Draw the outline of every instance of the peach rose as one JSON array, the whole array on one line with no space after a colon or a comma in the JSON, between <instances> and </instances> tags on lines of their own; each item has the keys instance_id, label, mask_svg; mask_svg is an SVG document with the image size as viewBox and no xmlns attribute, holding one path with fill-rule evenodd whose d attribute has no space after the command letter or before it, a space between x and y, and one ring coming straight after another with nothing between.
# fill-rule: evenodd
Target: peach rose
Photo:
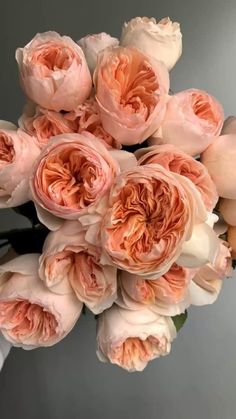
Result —
<instances>
[{"instance_id":1,"label":"peach rose","mask_svg":"<svg viewBox=\"0 0 236 419\"><path fill-rule=\"evenodd\" d=\"M186 269L174 263L171 267L169 271L159 278L151 280L147 280L143 278L125 271L121 271L119 279L119 295L117 303L121 307L133 310L141 309L145 306L155 305L157 314L173 316L182 313L190 305L188 293L188 288L190 281L195 274L195 270Z\"/></svg>"},{"instance_id":2,"label":"peach rose","mask_svg":"<svg viewBox=\"0 0 236 419\"><path fill-rule=\"evenodd\" d=\"M11 344L5 339L1 333L0 334L0 372L6 359L9 353L11 348Z\"/></svg>"},{"instance_id":3,"label":"peach rose","mask_svg":"<svg viewBox=\"0 0 236 419\"><path fill-rule=\"evenodd\" d=\"M110 362L119 366L131 372L136 371L142 371L146 366L148 362L156 358L169 354L172 340L176 337L176 330L172 318L161 316L147 308L137 311L124 310L113 304L113 307L103 312L99 317L97 331L97 343L98 347L97 352L98 358L103 362Z\"/></svg>"},{"instance_id":4,"label":"peach rose","mask_svg":"<svg viewBox=\"0 0 236 419\"><path fill-rule=\"evenodd\" d=\"M79 317L82 309L82 303L77 300L73 295L56 295L49 291L43 284L38 275L38 254L25 254L14 259L0 266L0 277L6 277L6 282L0 294L0 330L5 338L15 346L19 346L25 349L31 349L41 346L52 346L64 338L72 329Z\"/></svg>"},{"instance_id":5,"label":"peach rose","mask_svg":"<svg viewBox=\"0 0 236 419\"><path fill-rule=\"evenodd\" d=\"M79 104L84 102L90 94L92 87L92 82L88 66L82 50L70 37L62 36L55 32L46 32L41 34L37 34L24 48L18 48L16 51L16 59L18 64L21 84L25 93L29 99L41 106L50 110L59 111L63 110L70 111L76 108Z\"/></svg>"},{"instance_id":6,"label":"peach rose","mask_svg":"<svg viewBox=\"0 0 236 419\"><path fill-rule=\"evenodd\" d=\"M99 140L90 134L86 135L74 134L63 134L55 137L42 152L34 170L31 180L31 190L33 199L37 206L42 222L47 223L40 208L46 210L58 217L72 220L90 212L95 212L96 207L101 204L101 200L109 190L115 178L120 171L118 162ZM119 153L132 154L119 151Z\"/></svg>"},{"instance_id":7,"label":"peach rose","mask_svg":"<svg viewBox=\"0 0 236 419\"><path fill-rule=\"evenodd\" d=\"M231 225L232 226L236 226L236 199L221 199L220 202L219 206L219 210L227 224Z\"/></svg>"},{"instance_id":8,"label":"peach rose","mask_svg":"<svg viewBox=\"0 0 236 419\"><path fill-rule=\"evenodd\" d=\"M219 135L223 124L224 118L223 110L219 102L207 93L197 89L188 89L171 96L168 102L166 113L160 129L155 132L149 142L150 145L161 144L172 144L179 148L186 153L195 156L201 153L214 141L214 137Z\"/></svg>"},{"instance_id":9,"label":"peach rose","mask_svg":"<svg viewBox=\"0 0 236 419\"><path fill-rule=\"evenodd\" d=\"M221 243L218 254L213 264L208 264L200 268L190 284L190 296L191 304L199 306L210 304L214 303L218 297L222 287L222 281L225 277L229 277L231 274L231 269L232 265L231 256L230 250L227 243L221 241Z\"/></svg>"},{"instance_id":10,"label":"peach rose","mask_svg":"<svg viewBox=\"0 0 236 419\"><path fill-rule=\"evenodd\" d=\"M235 261L236 259L236 227L232 226L230 226L228 227L227 236L227 240L230 246L231 250L232 257Z\"/></svg>"},{"instance_id":11,"label":"peach rose","mask_svg":"<svg viewBox=\"0 0 236 419\"><path fill-rule=\"evenodd\" d=\"M136 17L123 25L120 43L123 46L131 46L135 47L144 53L154 58L163 62L170 71L179 59L182 53L182 36L179 23L171 21L169 17L164 18L157 22L155 18L140 17Z\"/></svg>"},{"instance_id":12,"label":"peach rose","mask_svg":"<svg viewBox=\"0 0 236 419\"><path fill-rule=\"evenodd\" d=\"M206 167L216 186L219 196L223 198L236 199L236 167L235 163L236 155L236 134L230 134L228 135L223 135L216 138L212 144L202 153L201 157L201 161Z\"/></svg>"},{"instance_id":13,"label":"peach rose","mask_svg":"<svg viewBox=\"0 0 236 419\"><path fill-rule=\"evenodd\" d=\"M167 144L165 145L155 146L144 149L141 149L136 152L136 156L140 165L151 164L159 164L169 171L177 173L190 179L195 185L201 194L206 207L208 211L212 211L218 200L218 196L215 185L212 180L207 170L204 165L187 154L171 145Z\"/></svg>"},{"instance_id":14,"label":"peach rose","mask_svg":"<svg viewBox=\"0 0 236 419\"><path fill-rule=\"evenodd\" d=\"M115 267L100 264L100 250L86 241L86 231L82 230L81 225L76 221L66 221L58 231L50 233L45 242L42 255L40 258L40 263L39 274L45 285L52 291L59 294L74 292L77 298L84 303L94 314L98 314L112 305L116 298L117 280L117 272Z\"/></svg>"},{"instance_id":15,"label":"peach rose","mask_svg":"<svg viewBox=\"0 0 236 419\"><path fill-rule=\"evenodd\" d=\"M20 127L26 131L30 135L34 136L37 140L41 148L45 146L49 141L50 138L64 133L71 133L76 132L76 124L66 118L66 114L58 112L48 110L35 105L30 103L24 107L23 113L18 122Z\"/></svg>"},{"instance_id":16,"label":"peach rose","mask_svg":"<svg viewBox=\"0 0 236 419\"><path fill-rule=\"evenodd\" d=\"M168 72L164 64L153 59L133 48L116 47L104 50L99 56L97 66L94 75L94 81L96 88L96 98L101 115L102 124L105 130L121 144L131 145L141 143L149 137L160 125L164 116L169 86L169 77Z\"/></svg>"},{"instance_id":17,"label":"peach rose","mask_svg":"<svg viewBox=\"0 0 236 419\"><path fill-rule=\"evenodd\" d=\"M87 63L92 74L97 64L97 58L99 53L106 48L110 47L114 47L119 45L119 40L116 38L112 37L108 34L104 32L96 34L86 36L77 41L78 45L79 44L83 51L87 61Z\"/></svg>"},{"instance_id":18,"label":"peach rose","mask_svg":"<svg viewBox=\"0 0 236 419\"><path fill-rule=\"evenodd\" d=\"M108 149L115 148L121 149L121 145L117 142L114 139L111 135L106 132L102 125L101 118L98 105L94 97L91 97L86 101L82 104L78 106L75 110L65 115L65 118L71 123L75 125L78 133L82 133L85 131L89 132L95 136L103 141L104 144Z\"/></svg>"},{"instance_id":19,"label":"peach rose","mask_svg":"<svg viewBox=\"0 0 236 419\"><path fill-rule=\"evenodd\" d=\"M34 164L40 153L40 149L37 144L35 139L19 129L11 127L10 123L1 120L0 125L0 208L14 207L23 204L29 200L29 177L32 167Z\"/></svg>"},{"instance_id":20,"label":"peach rose","mask_svg":"<svg viewBox=\"0 0 236 419\"><path fill-rule=\"evenodd\" d=\"M118 176L110 192L108 208L101 227L101 233L102 245L105 255L109 260L120 268L139 275L144 276L148 279L155 279L167 272L180 255L183 243L191 237L195 224L204 223L207 217L205 208L199 192L190 180L178 174L169 172L158 164L150 164L135 168Z\"/></svg>"}]
</instances>

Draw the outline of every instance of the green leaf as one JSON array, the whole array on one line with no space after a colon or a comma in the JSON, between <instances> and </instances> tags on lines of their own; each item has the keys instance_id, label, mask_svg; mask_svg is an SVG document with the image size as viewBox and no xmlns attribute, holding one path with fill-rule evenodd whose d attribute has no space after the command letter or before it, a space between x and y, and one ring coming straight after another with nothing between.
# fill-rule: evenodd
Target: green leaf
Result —
<instances>
[{"instance_id":1,"label":"green leaf","mask_svg":"<svg viewBox=\"0 0 236 419\"><path fill-rule=\"evenodd\" d=\"M182 327L187 319L188 314L186 309L186 311L185 312L179 315L177 315L173 317L172 318L173 321L177 332L179 332L179 331Z\"/></svg>"}]
</instances>

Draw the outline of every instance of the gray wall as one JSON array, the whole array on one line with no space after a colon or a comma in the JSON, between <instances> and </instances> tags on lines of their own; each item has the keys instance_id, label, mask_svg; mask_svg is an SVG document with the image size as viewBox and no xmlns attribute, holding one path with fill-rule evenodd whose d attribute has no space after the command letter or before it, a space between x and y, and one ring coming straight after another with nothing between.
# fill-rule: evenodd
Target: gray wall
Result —
<instances>
[{"instance_id":1,"label":"gray wall","mask_svg":"<svg viewBox=\"0 0 236 419\"><path fill-rule=\"evenodd\" d=\"M79 419L91 419L95 417L103 419L208 419L236 419L236 337L235 316L236 281L232 279L225 282L223 291L215 306L190 310L188 323L175 342L170 356L154 362L141 374L129 374L112 366L100 364L95 357L95 323L91 315L82 318L72 333L61 343L50 349L27 352L13 349L0 376L0 419L7 419ZM215 95L223 104L227 115L235 113L236 73L236 1L210 0L119 0L115 2L111 0L84 1L80 0L9 0L0 4L0 51L1 55L0 76L0 118L16 121L24 101L18 84L14 53L17 46L21 46L31 39L36 32L53 29L77 39L85 33L105 31L118 35L122 21L136 15L162 17L168 15L181 22L184 39L184 56L172 73L172 90L176 91L191 87L203 88ZM11 214L2 210L0 221L0 229L23 222Z\"/></svg>"}]
</instances>

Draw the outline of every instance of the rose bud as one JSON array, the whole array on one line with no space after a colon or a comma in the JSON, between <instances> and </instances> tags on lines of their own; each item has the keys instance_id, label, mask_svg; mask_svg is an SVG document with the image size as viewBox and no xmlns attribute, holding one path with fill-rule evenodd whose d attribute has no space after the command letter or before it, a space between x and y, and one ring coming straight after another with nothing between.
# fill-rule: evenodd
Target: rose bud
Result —
<instances>
[{"instance_id":1,"label":"rose bud","mask_svg":"<svg viewBox=\"0 0 236 419\"><path fill-rule=\"evenodd\" d=\"M117 272L116 268L108 265L102 265L100 262L100 249L90 244L86 240L86 232L77 221L66 221L60 229L55 232L51 232L46 239L43 249L43 253L40 259L40 263L39 274L45 285L52 291L59 294L62 294L74 292L77 298L84 303L94 314L98 314L112 305L116 298L117 280Z\"/></svg>"},{"instance_id":2,"label":"rose bud","mask_svg":"<svg viewBox=\"0 0 236 419\"><path fill-rule=\"evenodd\" d=\"M40 153L40 149L37 144L35 139L27 134L21 129L14 128L13 124L1 120L0 125L0 208L14 207L23 204L29 200L29 177L33 166Z\"/></svg>"},{"instance_id":3,"label":"rose bud","mask_svg":"<svg viewBox=\"0 0 236 419\"><path fill-rule=\"evenodd\" d=\"M216 138L212 144L202 153L201 157L201 161L206 167L212 179L216 186L219 196L223 198L236 199L236 167L235 163L236 155L236 135L232 134L227 135L223 135Z\"/></svg>"},{"instance_id":4,"label":"rose bud","mask_svg":"<svg viewBox=\"0 0 236 419\"><path fill-rule=\"evenodd\" d=\"M0 372L6 359L9 353L11 348L11 344L5 339L1 333L0 334Z\"/></svg>"},{"instance_id":5,"label":"rose bud","mask_svg":"<svg viewBox=\"0 0 236 419\"><path fill-rule=\"evenodd\" d=\"M170 317L164 317L154 313L151 309L145 308L138 311L132 311L123 309L113 304L113 307L103 312L98 318L97 337L97 343L98 347L97 352L98 358L103 362L110 362L119 366L131 372L136 371L142 371L146 366L148 362L156 358L169 354L171 347L171 343L176 336L176 330L173 322Z\"/></svg>"},{"instance_id":6,"label":"rose bud","mask_svg":"<svg viewBox=\"0 0 236 419\"><path fill-rule=\"evenodd\" d=\"M220 202L219 206L219 210L224 219L226 223L232 226L236 226L236 199L221 199Z\"/></svg>"},{"instance_id":7,"label":"rose bud","mask_svg":"<svg viewBox=\"0 0 236 419\"><path fill-rule=\"evenodd\" d=\"M45 108L52 110L59 111L63 110L68 111L75 109L77 105L84 102L91 93L92 86L92 82L90 74L83 51L70 37L65 36L61 36L57 33L52 31L36 35L24 48L18 48L16 51L16 58L18 65L21 84L24 91L28 98L37 104Z\"/></svg>"},{"instance_id":8,"label":"rose bud","mask_svg":"<svg viewBox=\"0 0 236 419\"><path fill-rule=\"evenodd\" d=\"M84 53L89 68L92 74L94 72L97 62L97 58L99 53L106 48L110 47L114 47L119 45L119 40L116 38L112 37L108 34L104 32L96 34L86 36L77 41L77 42L82 49Z\"/></svg>"},{"instance_id":9,"label":"rose bud","mask_svg":"<svg viewBox=\"0 0 236 419\"><path fill-rule=\"evenodd\" d=\"M223 109L218 101L207 93L197 89L188 89L171 96L168 102L165 116L160 128L154 133L149 141L149 145L172 144L186 153L195 156L201 153L214 141L215 137L220 134L224 119Z\"/></svg>"},{"instance_id":10,"label":"rose bud","mask_svg":"<svg viewBox=\"0 0 236 419\"><path fill-rule=\"evenodd\" d=\"M24 129L28 134L35 137L40 147L42 148L48 143L51 138L60 134L67 133L71 133L76 132L77 127L75 123L66 119L66 114L58 112L48 110L35 105L32 103L28 103L24 108L23 113L18 121L20 128Z\"/></svg>"},{"instance_id":11,"label":"rose bud","mask_svg":"<svg viewBox=\"0 0 236 419\"><path fill-rule=\"evenodd\" d=\"M25 254L14 259L0 266L0 276L6 280L0 294L0 330L5 338L15 346L21 347L25 349L33 349L40 346L51 346L57 343L65 337L71 330L80 316L83 304L76 299L74 295L57 295L48 290L38 276L38 259L40 255L36 254Z\"/></svg>"},{"instance_id":12,"label":"rose bud","mask_svg":"<svg viewBox=\"0 0 236 419\"><path fill-rule=\"evenodd\" d=\"M182 36L179 23L171 21L169 17L164 18L157 22L155 18L140 17L136 17L123 25L120 43L123 46L131 46L135 47L144 53L164 63L169 71L173 68L181 56L182 52Z\"/></svg>"},{"instance_id":13,"label":"rose bud","mask_svg":"<svg viewBox=\"0 0 236 419\"><path fill-rule=\"evenodd\" d=\"M94 81L96 88L96 98L100 111L102 124L104 128L115 140L121 144L129 145L141 143L157 130L161 123L165 112L169 88L169 75L167 70L163 63L149 57L134 48L116 47L114 48L108 48L99 54L97 66L94 75Z\"/></svg>"},{"instance_id":14,"label":"rose bud","mask_svg":"<svg viewBox=\"0 0 236 419\"><path fill-rule=\"evenodd\" d=\"M222 287L223 282L221 281L226 277L231 276L232 270L232 263L230 250L227 243L226 243L221 240L221 242L217 256L213 264L208 264L200 268L191 282L189 287L191 304L199 306L211 304L215 302L218 297Z\"/></svg>"},{"instance_id":15,"label":"rose bud","mask_svg":"<svg viewBox=\"0 0 236 419\"><path fill-rule=\"evenodd\" d=\"M183 176L176 173L171 173L158 164L150 164L143 166L139 166L118 176L113 185L110 192L107 210L101 226L101 240L105 258L107 257L110 262L122 269L149 279L155 279L168 271L173 263L178 259L182 252L182 248L185 242L190 240L190 248L188 256L183 255L181 266L186 263L191 264L192 257L195 265L195 248L191 258L192 245L191 238L198 224L202 226L203 234L208 237L210 242L214 241L209 231L210 227L206 225L207 215L200 193L192 182ZM205 259L200 261L200 265L206 263ZM213 237L217 241L217 237Z\"/></svg>"},{"instance_id":16,"label":"rose bud","mask_svg":"<svg viewBox=\"0 0 236 419\"><path fill-rule=\"evenodd\" d=\"M195 185L199 191L205 204L207 210L212 212L218 200L218 196L215 185L204 165L179 149L171 145L167 144L165 145L155 146L137 150L136 155L139 165L152 164L159 164L169 171L177 173L190 179Z\"/></svg>"}]
</instances>

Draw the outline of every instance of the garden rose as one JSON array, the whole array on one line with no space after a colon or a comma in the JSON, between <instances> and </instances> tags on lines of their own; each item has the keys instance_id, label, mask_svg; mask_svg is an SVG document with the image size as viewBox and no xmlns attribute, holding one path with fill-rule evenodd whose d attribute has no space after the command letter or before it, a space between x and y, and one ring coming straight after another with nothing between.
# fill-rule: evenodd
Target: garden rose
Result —
<instances>
[{"instance_id":1,"label":"garden rose","mask_svg":"<svg viewBox=\"0 0 236 419\"><path fill-rule=\"evenodd\" d=\"M179 149L171 145L167 144L165 145L155 146L144 149L141 149L136 152L136 156L140 165L151 164L159 164L166 169L179 174L188 178L193 182L201 194L203 200L208 211L212 211L218 200L218 196L215 185L204 165Z\"/></svg>"},{"instance_id":2,"label":"garden rose","mask_svg":"<svg viewBox=\"0 0 236 419\"><path fill-rule=\"evenodd\" d=\"M84 303L94 314L98 314L112 305L116 298L117 280L117 272L115 267L100 264L100 249L88 243L85 238L86 233L77 221L66 221L58 231L50 233L45 242L42 255L40 258L40 263L39 274L45 285L52 291L59 294L74 292L77 298Z\"/></svg>"},{"instance_id":3,"label":"garden rose","mask_svg":"<svg viewBox=\"0 0 236 419\"><path fill-rule=\"evenodd\" d=\"M151 136L150 145L170 143L179 148L186 153L195 156L201 153L214 141L215 137L219 135L224 121L224 115L222 107L218 101L207 93L201 90L195 89L188 89L171 96L168 103L164 119L160 128Z\"/></svg>"},{"instance_id":4,"label":"garden rose","mask_svg":"<svg viewBox=\"0 0 236 419\"><path fill-rule=\"evenodd\" d=\"M45 146L49 141L50 138L60 134L76 132L76 124L66 119L65 114L58 112L48 110L35 105L30 103L25 106L22 115L19 120L19 126L23 129L30 135L34 136L37 140L40 146L41 147Z\"/></svg>"},{"instance_id":5,"label":"garden rose","mask_svg":"<svg viewBox=\"0 0 236 419\"><path fill-rule=\"evenodd\" d=\"M14 259L0 266L0 273L1 277L6 277L6 281L0 295L0 330L5 338L15 346L19 346L25 349L32 349L39 346L51 346L55 344L65 337L74 326L80 315L82 308L82 303L77 300L73 295L56 295L49 291L43 284L38 275L38 254L25 254Z\"/></svg>"},{"instance_id":6,"label":"garden rose","mask_svg":"<svg viewBox=\"0 0 236 419\"><path fill-rule=\"evenodd\" d=\"M150 164L135 168L118 176L110 192L108 208L101 227L101 235L102 245L106 257L119 268L138 275L144 276L148 279L155 279L167 272L180 255L183 243L191 238L195 224L204 223L207 217L205 208L199 192L190 180L176 173L171 173L159 165Z\"/></svg>"},{"instance_id":7,"label":"garden rose","mask_svg":"<svg viewBox=\"0 0 236 419\"><path fill-rule=\"evenodd\" d=\"M90 94L92 87L92 82L89 70L82 49L69 37L65 36L61 36L57 33L52 31L36 35L24 48L18 48L16 51L16 59L18 64L21 83L25 93L32 101L45 108L56 111L64 110L69 111L75 109L77 105L84 102Z\"/></svg>"},{"instance_id":8,"label":"garden rose","mask_svg":"<svg viewBox=\"0 0 236 419\"><path fill-rule=\"evenodd\" d=\"M146 366L148 362L160 356L166 355L170 352L172 340L176 337L176 331L172 318L160 316L147 308L137 311L124 310L113 304L113 307L105 311L99 316L97 332L97 343L98 347L97 354L100 360L104 362L110 362L119 366L129 371L142 371Z\"/></svg>"},{"instance_id":9,"label":"garden rose","mask_svg":"<svg viewBox=\"0 0 236 419\"><path fill-rule=\"evenodd\" d=\"M225 198L232 199L236 199L236 167L235 163L236 155L236 134L230 134L228 135L223 135L216 138L212 144L202 153L201 157L201 161L206 167L216 186L219 196Z\"/></svg>"},{"instance_id":10,"label":"garden rose","mask_svg":"<svg viewBox=\"0 0 236 419\"><path fill-rule=\"evenodd\" d=\"M179 23L171 21L169 17L164 18L157 22L155 18L139 17L131 19L128 23L124 23L121 36L120 44L123 46L132 46L137 48L143 52L143 53L163 62L170 71L179 59L182 53L182 36Z\"/></svg>"},{"instance_id":11,"label":"garden rose","mask_svg":"<svg viewBox=\"0 0 236 419\"><path fill-rule=\"evenodd\" d=\"M98 57L98 63L94 75L94 80L96 88L96 98L101 115L102 125L107 132L121 144L131 145L141 143L151 135L160 125L164 116L169 86L169 77L168 72L164 64L153 59L133 48L116 47L104 50Z\"/></svg>"},{"instance_id":12,"label":"garden rose","mask_svg":"<svg viewBox=\"0 0 236 419\"><path fill-rule=\"evenodd\" d=\"M37 144L35 139L19 129L8 129L11 127L10 123L1 120L0 127L0 208L14 207L23 204L29 200L29 177L33 166L40 153L40 149Z\"/></svg>"},{"instance_id":13,"label":"garden rose","mask_svg":"<svg viewBox=\"0 0 236 419\"><path fill-rule=\"evenodd\" d=\"M232 226L236 226L236 199L221 199L220 202L219 206L219 210L227 224L231 225Z\"/></svg>"},{"instance_id":14,"label":"garden rose","mask_svg":"<svg viewBox=\"0 0 236 419\"><path fill-rule=\"evenodd\" d=\"M116 38L112 37L108 34L104 32L96 34L86 36L77 41L77 42L80 46L84 52L87 63L92 74L95 69L97 62L97 58L99 53L106 48L110 47L114 47L119 45L119 40Z\"/></svg>"}]
</instances>

